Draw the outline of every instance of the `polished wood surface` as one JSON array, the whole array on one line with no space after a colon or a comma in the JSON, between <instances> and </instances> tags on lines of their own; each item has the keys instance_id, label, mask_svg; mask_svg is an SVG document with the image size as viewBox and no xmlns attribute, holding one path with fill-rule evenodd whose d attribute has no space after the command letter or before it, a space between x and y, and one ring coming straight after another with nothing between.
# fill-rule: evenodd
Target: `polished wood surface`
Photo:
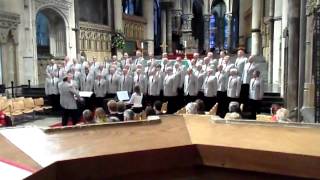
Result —
<instances>
[{"instance_id":1,"label":"polished wood surface","mask_svg":"<svg viewBox=\"0 0 320 180\"><path fill-rule=\"evenodd\" d=\"M116 176L120 177L134 173L147 173L151 171L158 171L195 166L207 166L227 168L302 177L320 177L320 137L319 128L307 127L284 127L280 126L251 124L228 124L216 123L211 120L211 116L183 115L161 116L161 123L122 124L110 126L66 129L43 132L39 134L39 131L28 128L23 128L0 130L0 134L6 131L11 134L8 140L0 135L0 143L1 147L0 156L26 164L33 168L40 169L39 163L44 169L35 174L40 178L46 177L38 175L50 174L53 180L58 176L70 176L84 166L90 166L86 173L90 174L96 171L101 175L94 178ZM58 174L49 172L48 167L53 171L61 172ZM100 166L108 167L108 173ZM121 167L127 170L119 172ZM35 144L35 140L42 142ZM31 152L37 149L36 153Z\"/></svg>"}]
</instances>

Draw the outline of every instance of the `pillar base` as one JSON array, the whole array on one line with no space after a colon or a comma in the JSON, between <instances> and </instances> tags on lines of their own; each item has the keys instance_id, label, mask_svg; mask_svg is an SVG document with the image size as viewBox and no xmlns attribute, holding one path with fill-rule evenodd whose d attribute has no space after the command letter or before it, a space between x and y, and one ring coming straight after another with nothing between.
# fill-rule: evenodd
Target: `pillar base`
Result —
<instances>
[{"instance_id":1,"label":"pillar base","mask_svg":"<svg viewBox=\"0 0 320 180\"><path fill-rule=\"evenodd\" d=\"M303 118L303 122L306 123L315 123L315 108L313 107L302 107L300 111Z\"/></svg>"}]
</instances>

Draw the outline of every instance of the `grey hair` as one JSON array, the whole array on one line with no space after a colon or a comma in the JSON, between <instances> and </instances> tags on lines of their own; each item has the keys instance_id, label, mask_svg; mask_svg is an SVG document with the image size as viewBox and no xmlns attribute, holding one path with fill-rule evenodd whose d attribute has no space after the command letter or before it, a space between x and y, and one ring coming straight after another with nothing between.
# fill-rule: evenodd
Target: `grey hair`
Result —
<instances>
[{"instance_id":1,"label":"grey hair","mask_svg":"<svg viewBox=\"0 0 320 180\"><path fill-rule=\"evenodd\" d=\"M128 109L124 111L124 120L134 120L134 112L130 109Z\"/></svg>"},{"instance_id":2,"label":"grey hair","mask_svg":"<svg viewBox=\"0 0 320 180\"><path fill-rule=\"evenodd\" d=\"M85 110L84 110L82 114L85 121L92 121L93 119L92 113L91 110L87 109Z\"/></svg>"},{"instance_id":3,"label":"grey hair","mask_svg":"<svg viewBox=\"0 0 320 180\"><path fill-rule=\"evenodd\" d=\"M238 102L232 101L231 103L230 101L229 108L229 112L238 112L240 106Z\"/></svg>"}]
</instances>

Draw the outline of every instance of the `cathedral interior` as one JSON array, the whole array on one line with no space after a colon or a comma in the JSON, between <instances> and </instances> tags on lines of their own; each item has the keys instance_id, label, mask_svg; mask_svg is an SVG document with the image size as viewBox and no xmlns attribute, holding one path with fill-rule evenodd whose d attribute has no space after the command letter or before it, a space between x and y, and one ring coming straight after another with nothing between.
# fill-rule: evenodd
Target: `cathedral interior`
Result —
<instances>
[{"instance_id":1,"label":"cathedral interior","mask_svg":"<svg viewBox=\"0 0 320 180\"><path fill-rule=\"evenodd\" d=\"M286 109L287 116L291 118L290 123L271 125L265 122L255 121L241 121L215 120L209 110L205 116L185 115L186 107L181 109L174 115L166 115L158 121L141 120L136 122L98 125L86 125L82 128L76 127L47 127L39 132L35 127L11 129L2 128L0 122L0 143L4 150L0 150L0 180L2 177L1 164L10 160L29 166L23 169L29 174L22 177L29 179L87 179L103 179L107 178L124 179L140 179L144 178L163 179L177 179L191 177L191 179L229 178L233 179L244 178L319 178L320 150L318 128L320 117L320 2L315 0L129 0L0 0L0 114L5 103L1 99L12 99L12 103L19 98L43 98L43 108L47 101L45 89L48 74L47 68L53 60L61 64L67 60L75 61L97 62L104 65L115 57L120 62L126 54L133 59L138 59L137 51L141 52L142 58L150 60L153 58L163 64L163 56L173 62L180 58L191 65L196 53L202 61L212 52L212 59L219 60L222 52L229 57L231 62L237 61L239 51L243 51L246 58L254 57L263 81L263 96L261 100L262 112L271 117L274 104ZM99 162L108 169L110 173L104 171ZM42 146L31 141L32 137L36 139ZM33 152L32 145L39 150ZM10 111L16 109L10 104ZM101 135L108 136L103 141ZM129 171L122 172L118 169L124 169ZM118 141L113 143L112 138ZM70 131L74 136L69 136Z\"/></svg>"}]
</instances>

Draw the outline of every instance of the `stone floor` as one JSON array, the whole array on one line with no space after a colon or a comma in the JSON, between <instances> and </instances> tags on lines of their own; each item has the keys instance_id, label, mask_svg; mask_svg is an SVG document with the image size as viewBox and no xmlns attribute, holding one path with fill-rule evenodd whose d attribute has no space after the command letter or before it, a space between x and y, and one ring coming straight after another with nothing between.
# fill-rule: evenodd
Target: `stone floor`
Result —
<instances>
[{"instance_id":1,"label":"stone floor","mask_svg":"<svg viewBox=\"0 0 320 180\"><path fill-rule=\"evenodd\" d=\"M60 122L61 122L61 117L57 116L45 115L37 115L35 119L36 120L31 119L24 122L20 123L16 125L17 127L22 126L36 126L46 128L50 126L51 125L56 124Z\"/></svg>"}]
</instances>

